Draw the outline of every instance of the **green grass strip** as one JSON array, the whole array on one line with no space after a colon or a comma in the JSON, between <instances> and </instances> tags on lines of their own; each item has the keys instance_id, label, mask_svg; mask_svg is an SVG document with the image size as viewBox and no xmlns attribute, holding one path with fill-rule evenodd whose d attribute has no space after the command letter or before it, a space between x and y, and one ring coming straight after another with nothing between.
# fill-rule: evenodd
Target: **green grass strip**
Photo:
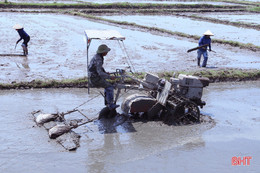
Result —
<instances>
[{"instance_id":1,"label":"green grass strip","mask_svg":"<svg viewBox=\"0 0 260 173\"><path fill-rule=\"evenodd\" d=\"M151 3L153 4L145 3L126 3L128 2L122 3L108 3L104 4L92 3L84 3L74 4L54 3L22 3L4 2L0 2L0 7L13 8L90 8L107 9L116 8L123 9L127 8L131 9L156 8L156 9L161 8L207 8L205 9L214 8L221 8L225 9L236 8L245 8L247 7L235 6L216 5L206 4L157 4Z\"/></svg>"},{"instance_id":2,"label":"green grass strip","mask_svg":"<svg viewBox=\"0 0 260 173\"><path fill-rule=\"evenodd\" d=\"M221 82L240 81L259 80L260 78L260 70L253 69L249 70L241 69L227 69L229 68L221 69L214 69L200 68L202 69L191 71L179 71L161 72L156 74L161 78L164 78L168 80L174 75L175 73L176 77L180 74L184 74L196 76L206 77L210 79L210 82ZM87 88L87 78L85 77L83 78L76 79L56 80L35 80L28 82L14 82L6 84L7 83L0 83L0 90L18 89L45 88ZM142 72L137 73L133 74L136 78L143 79L146 73ZM135 83L130 79L126 79L126 83L131 84Z\"/></svg>"},{"instance_id":3,"label":"green grass strip","mask_svg":"<svg viewBox=\"0 0 260 173\"><path fill-rule=\"evenodd\" d=\"M87 86L87 78L81 78L77 79L73 79L57 80L33 80L29 82L13 82L9 84L4 83L0 84L0 89L21 89L40 88L69 88L73 87L78 88L86 88Z\"/></svg>"},{"instance_id":4,"label":"green grass strip","mask_svg":"<svg viewBox=\"0 0 260 173\"><path fill-rule=\"evenodd\" d=\"M249 8L248 11L256 12L260 12L260 7L251 7L253 8Z\"/></svg>"},{"instance_id":5,"label":"green grass strip","mask_svg":"<svg viewBox=\"0 0 260 173\"><path fill-rule=\"evenodd\" d=\"M240 81L255 80L259 80L260 78L260 70L252 69L233 69L225 68L217 69L213 69L201 68L200 70L188 71L181 71L169 72L165 72L159 73L159 76L168 80L172 77L175 72L176 76L177 76L180 74L184 74L189 75L206 77L210 79L210 82L214 83L215 82L223 82Z\"/></svg>"}]
</instances>

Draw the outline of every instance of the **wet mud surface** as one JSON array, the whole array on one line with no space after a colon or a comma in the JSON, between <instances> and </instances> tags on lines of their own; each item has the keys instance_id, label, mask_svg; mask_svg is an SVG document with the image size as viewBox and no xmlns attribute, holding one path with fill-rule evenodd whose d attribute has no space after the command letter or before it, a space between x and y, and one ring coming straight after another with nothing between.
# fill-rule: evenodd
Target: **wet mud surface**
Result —
<instances>
[{"instance_id":1,"label":"wet mud surface","mask_svg":"<svg viewBox=\"0 0 260 173\"><path fill-rule=\"evenodd\" d=\"M257 14L253 14L247 13L249 14L243 13L228 13L216 14L212 14L210 13L206 14L204 13L203 15L199 14L196 14L203 17L207 17L214 18L222 20L227 20L233 22L240 22L247 23L253 25L260 25L260 20Z\"/></svg>"},{"instance_id":2,"label":"wet mud surface","mask_svg":"<svg viewBox=\"0 0 260 173\"><path fill-rule=\"evenodd\" d=\"M128 69L129 65L129 57L136 72L157 72L181 70L189 70L198 68L196 65L196 52L186 53L188 49L192 48L197 46L197 41L148 32L129 27L95 22L84 18L65 15L51 14L1 13L0 20L3 24L1 28L3 31L3 42L6 42L0 48L0 68L2 72L0 76L0 83L7 83L25 81L30 81L38 79L44 80L51 79L68 79L85 77L87 60L86 53L86 44L84 38L84 29L109 29L118 30L126 39L123 45L115 41L92 41L89 53L90 59L94 55L96 50L99 45L104 43L112 48L105 60L105 68L108 71L114 71L118 68ZM227 67L248 69L249 68L259 69L259 52L254 52L229 46L225 46L212 43L212 49L217 53L209 52L208 68L223 68ZM12 29L13 23L20 23L24 26L25 30L31 37L29 44L29 54L27 57L17 56L23 52L19 44L15 50L15 43L19 37L16 31ZM151 15L146 18L144 16L142 20L137 20L136 22L140 21L147 22L147 26L152 23ZM162 27L166 29L174 24L162 20ZM205 31L203 29L197 30L198 36ZM176 26L184 22L180 22L173 25ZM235 37L236 33L228 35ZM44 19L44 22L37 22ZM215 37L219 37L217 33Z\"/></svg>"},{"instance_id":3,"label":"wet mud surface","mask_svg":"<svg viewBox=\"0 0 260 173\"><path fill-rule=\"evenodd\" d=\"M260 45L259 41L254 38L256 37L251 37L251 34L257 37L260 37L260 31L259 31L252 29L241 28L232 26L228 26L223 24L217 24L183 17L171 16L157 16L139 15L129 16L131 15L124 16L120 15L122 16L109 16L104 18L106 18L121 21L133 22L138 24L155 27L161 27L168 30L182 32L186 34L203 35L204 32L210 28L212 28L211 31L215 34L212 38L236 41L247 44L247 43L251 43L257 46L260 46ZM254 16L257 17L257 15Z\"/></svg>"},{"instance_id":4,"label":"wet mud surface","mask_svg":"<svg viewBox=\"0 0 260 173\"><path fill-rule=\"evenodd\" d=\"M65 112L78 106L90 98L96 98L87 104L80 107L81 111L91 118L97 116L97 112L103 107L103 97L97 97L99 91L93 89L88 96L86 89L56 89L0 91L1 102L0 113L1 126L0 137L0 170L4 172L44 172L120 172L170 172L174 171L204 172L209 169L213 172L225 172L246 170L254 172L260 169L259 161L260 157L259 144L260 140L259 133L259 107L258 96L260 85L259 81L253 82L213 84L206 88L202 98L208 104L201 110L204 115L212 117L215 123L208 121L199 124L184 126L169 126L157 121L144 122L138 121L129 121L121 125L114 126L114 120L102 121L97 121L73 130L81 135L80 146L76 151L68 152L54 140L50 141L46 129L36 126L31 112L35 110L41 110L46 113ZM231 157L244 155L253 157L250 166L231 167ZM70 114L65 119L82 118L77 114Z\"/></svg>"}]
</instances>

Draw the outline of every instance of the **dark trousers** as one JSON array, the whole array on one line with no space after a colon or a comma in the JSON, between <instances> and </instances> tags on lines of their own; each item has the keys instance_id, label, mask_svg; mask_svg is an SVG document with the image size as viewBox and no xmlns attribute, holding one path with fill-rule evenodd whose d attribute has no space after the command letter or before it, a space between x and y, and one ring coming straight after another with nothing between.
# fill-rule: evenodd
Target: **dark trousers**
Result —
<instances>
[{"instance_id":1,"label":"dark trousers","mask_svg":"<svg viewBox=\"0 0 260 173\"><path fill-rule=\"evenodd\" d=\"M30 36L29 36L25 38L24 39L24 40L22 44L24 44L27 48L28 44L29 40L30 42Z\"/></svg>"},{"instance_id":2,"label":"dark trousers","mask_svg":"<svg viewBox=\"0 0 260 173\"><path fill-rule=\"evenodd\" d=\"M97 76L98 77L90 77L90 82L92 87L100 87L104 88L105 98L105 105L109 105L111 106L113 105L114 95L114 86L110 83L106 81L106 80L102 78Z\"/></svg>"}]
</instances>

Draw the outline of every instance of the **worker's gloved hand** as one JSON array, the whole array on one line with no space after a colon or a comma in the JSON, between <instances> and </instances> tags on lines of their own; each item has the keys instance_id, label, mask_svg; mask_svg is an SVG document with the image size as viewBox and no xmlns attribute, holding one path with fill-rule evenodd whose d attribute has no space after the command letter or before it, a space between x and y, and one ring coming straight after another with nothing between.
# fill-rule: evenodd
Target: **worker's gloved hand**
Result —
<instances>
[{"instance_id":1,"label":"worker's gloved hand","mask_svg":"<svg viewBox=\"0 0 260 173\"><path fill-rule=\"evenodd\" d=\"M210 48L209 51L212 51Z\"/></svg>"}]
</instances>

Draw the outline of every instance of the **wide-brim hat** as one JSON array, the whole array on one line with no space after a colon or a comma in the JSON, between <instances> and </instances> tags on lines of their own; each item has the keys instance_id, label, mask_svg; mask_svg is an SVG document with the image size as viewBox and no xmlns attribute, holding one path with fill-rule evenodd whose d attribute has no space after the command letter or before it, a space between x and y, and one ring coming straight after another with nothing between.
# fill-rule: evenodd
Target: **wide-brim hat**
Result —
<instances>
[{"instance_id":1,"label":"wide-brim hat","mask_svg":"<svg viewBox=\"0 0 260 173\"><path fill-rule=\"evenodd\" d=\"M110 51L111 50L107 45L103 44L99 46L97 52L98 53L106 53Z\"/></svg>"},{"instance_id":2,"label":"wide-brim hat","mask_svg":"<svg viewBox=\"0 0 260 173\"><path fill-rule=\"evenodd\" d=\"M208 30L202 35L214 36L214 34L209 30Z\"/></svg>"},{"instance_id":3,"label":"wide-brim hat","mask_svg":"<svg viewBox=\"0 0 260 173\"><path fill-rule=\"evenodd\" d=\"M24 27L19 24L16 24L12 27L15 29L22 29Z\"/></svg>"}]
</instances>

